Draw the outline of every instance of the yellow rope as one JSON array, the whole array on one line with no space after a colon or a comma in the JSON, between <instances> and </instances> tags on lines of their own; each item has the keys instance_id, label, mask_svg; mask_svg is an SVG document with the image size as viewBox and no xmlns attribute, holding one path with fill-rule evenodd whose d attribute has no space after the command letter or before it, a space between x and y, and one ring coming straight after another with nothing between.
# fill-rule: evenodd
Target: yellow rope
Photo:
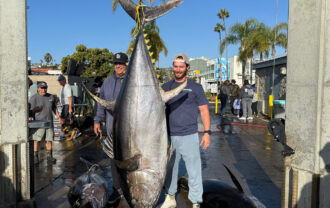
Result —
<instances>
[{"instance_id":1,"label":"yellow rope","mask_svg":"<svg viewBox=\"0 0 330 208\"><path fill-rule=\"evenodd\" d=\"M137 23L137 24L131 36L132 37L134 36L135 39L137 35L138 34L140 29L141 29L141 23L140 16L139 11L140 13L140 8L142 8L142 16L144 21L144 14L142 2L140 2L139 5L136 6L136 15L135 20Z\"/></svg>"},{"instance_id":2,"label":"yellow rope","mask_svg":"<svg viewBox=\"0 0 330 208\"><path fill-rule=\"evenodd\" d=\"M88 173L90 173L94 167L99 167L99 165L98 164L94 164L89 168Z\"/></svg>"}]
</instances>

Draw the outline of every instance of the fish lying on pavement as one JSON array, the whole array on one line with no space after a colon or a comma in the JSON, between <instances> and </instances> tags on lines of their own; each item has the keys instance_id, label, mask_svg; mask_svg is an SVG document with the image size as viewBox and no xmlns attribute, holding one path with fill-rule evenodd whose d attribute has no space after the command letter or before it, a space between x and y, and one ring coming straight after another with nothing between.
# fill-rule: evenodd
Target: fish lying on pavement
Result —
<instances>
[{"instance_id":1,"label":"fish lying on pavement","mask_svg":"<svg viewBox=\"0 0 330 208\"><path fill-rule=\"evenodd\" d=\"M108 136L103 142L103 149L108 156L114 160L119 173L121 186L124 195L130 206L138 208L142 207L147 208L154 207L158 199L163 186L166 173L168 159L171 153L168 142L165 109L165 103L178 94L185 88L187 83L185 82L175 89L168 92L161 91L158 81L144 37L143 32L143 25L146 21L150 21L166 13L184 0L173 0L165 4L155 7L143 7L143 12L137 13L135 4L130 0L119 0L119 2L127 13L134 19L141 19L140 23L141 27L137 36L134 47L120 93L114 105L104 100L97 99L97 102L109 109L113 109L113 113L114 117L112 135ZM135 18L139 14L145 14L139 18Z\"/></svg>"},{"instance_id":2,"label":"fish lying on pavement","mask_svg":"<svg viewBox=\"0 0 330 208\"><path fill-rule=\"evenodd\" d=\"M203 202L200 206L203 208L219 208L217 207L226 208L265 208L267 207L254 196L244 193L243 189L234 175L229 169L229 168L224 165L236 187L233 187L219 180L213 179L203 180ZM191 207L191 203L188 198L188 190L189 190L187 178L181 177L178 182L179 192L178 197L180 201L181 207L179 208Z\"/></svg>"}]
</instances>

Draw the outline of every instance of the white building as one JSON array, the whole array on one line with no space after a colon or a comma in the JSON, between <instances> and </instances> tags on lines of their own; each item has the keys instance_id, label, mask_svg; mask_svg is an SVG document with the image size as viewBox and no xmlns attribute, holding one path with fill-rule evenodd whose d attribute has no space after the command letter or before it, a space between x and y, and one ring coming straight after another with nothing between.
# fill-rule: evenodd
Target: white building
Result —
<instances>
[{"instance_id":1,"label":"white building","mask_svg":"<svg viewBox=\"0 0 330 208\"><path fill-rule=\"evenodd\" d=\"M230 58L230 79L235 79L237 84L240 86L242 86L242 61L241 63L238 59L238 56L234 56ZM251 59L249 59L246 64L245 69L245 73L246 77L245 78L249 80L250 84L254 84L255 82L255 70L252 70L251 63Z\"/></svg>"}]
</instances>

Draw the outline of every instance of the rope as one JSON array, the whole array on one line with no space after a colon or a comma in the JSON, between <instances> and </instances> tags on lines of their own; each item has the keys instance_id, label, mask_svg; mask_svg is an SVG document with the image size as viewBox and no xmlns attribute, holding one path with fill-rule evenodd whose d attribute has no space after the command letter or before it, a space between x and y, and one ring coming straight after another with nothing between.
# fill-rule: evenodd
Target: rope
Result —
<instances>
[{"instance_id":1,"label":"rope","mask_svg":"<svg viewBox=\"0 0 330 208\"><path fill-rule=\"evenodd\" d=\"M141 9L142 11L142 16L143 20L142 18L143 22L145 17L142 3L142 0L136 7L136 15L135 20L137 23L135 28L131 36L132 37L134 36L135 39L136 37L139 32L141 28L141 23L142 21L140 19L140 8L143 8Z\"/></svg>"},{"instance_id":2,"label":"rope","mask_svg":"<svg viewBox=\"0 0 330 208\"><path fill-rule=\"evenodd\" d=\"M93 169L95 167L99 167L99 165L97 164L93 164L89 169L87 172L90 173Z\"/></svg>"}]
</instances>

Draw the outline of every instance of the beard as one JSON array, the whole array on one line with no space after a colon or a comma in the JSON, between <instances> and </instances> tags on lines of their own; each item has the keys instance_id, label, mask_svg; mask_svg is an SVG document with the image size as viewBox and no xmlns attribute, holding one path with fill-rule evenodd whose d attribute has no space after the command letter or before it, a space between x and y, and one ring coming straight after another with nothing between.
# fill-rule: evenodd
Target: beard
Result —
<instances>
[{"instance_id":1,"label":"beard","mask_svg":"<svg viewBox=\"0 0 330 208\"><path fill-rule=\"evenodd\" d=\"M174 71L174 75L176 80L182 80L185 76L186 78L187 72L187 70L185 70L185 71L181 73L182 72L180 72L175 73Z\"/></svg>"}]
</instances>

